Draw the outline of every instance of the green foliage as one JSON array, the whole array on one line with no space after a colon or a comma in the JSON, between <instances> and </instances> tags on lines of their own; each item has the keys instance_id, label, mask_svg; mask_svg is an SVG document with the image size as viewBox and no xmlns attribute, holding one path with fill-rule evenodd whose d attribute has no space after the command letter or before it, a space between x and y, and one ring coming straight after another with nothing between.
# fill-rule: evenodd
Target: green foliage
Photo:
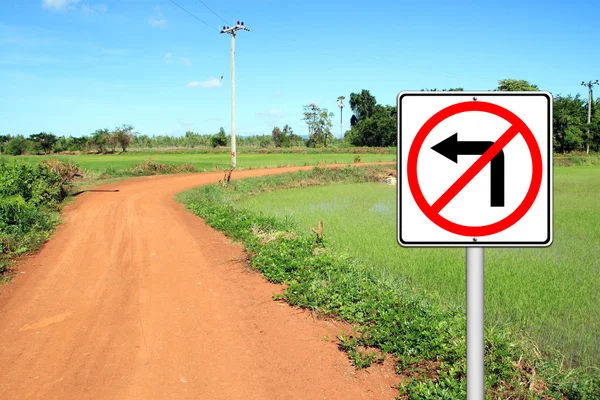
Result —
<instances>
[{"instance_id":1,"label":"green foliage","mask_svg":"<svg viewBox=\"0 0 600 400\"><path fill-rule=\"evenodd\" d=\"M397 136L396 107L376 105L374 112L370 117L359 119L355 126L350 129L347 133L346 138L352 145L357 146L382 147L396 146Z\"/></svg>"},{"instance_id":2,"label":"green foliage","mask_svg":"<svg viewBox=\"0 0 600 400\"><path fill-rule=\"evenodd\" d=\"M130 143L133 139L135 135L133 132L134 127L130 125L125 124L120 127L115 128L111 135L112 136L110 141L119 145L124 153L127 149Z\"/></svg>"},{"instance_id":3,"label":"green foliage","mask_svg":"<svg viewBox=\"0 0 600 400\"><path fill-rule=\"evenodd\" d=\"M5 272L10 258L28 251L38 248L46 239L58 222L58 207L65 194L62 178L45 165L32 165L22 162L9 162L1 161L0 166L0 273Z\"/></svg>"},{"instance_id":4,"label":"green foliage","mask_svg":"<svg viewBox=\"0 0 600 400\"><path fill-rule=\"evenodd\" d=\"M4 148L5 146L11 138L11 135L0 135L0 154L3 154L4 152Z\"/></svg>"},{"instance_id":5,"label":"green foliage","mask_svg":"<svg viewBox=\"0 0 600 400\"><path fill-rule=\"evenodd\" d=\"M345 140L354 146L385 147L395 146L397 139L397 112L396 107L377 105L375 97L370 94L368 90L363 90L360 94L352 93L350 103L354 114L351 123L351 129L345 133Z\"/></svg>"},{"instance_id":6,"label":"green foliage","mask_svg":"<svg viewBox=\"0 0 600 400\"><path fill-rule=\"evenodd\" d=\"M375 110L376 105L376 101L375 97L370 94L369 90L362 89L361 93L351 93L350 98L350 106L353 113L358 120L368 118L372 116Z\"/></svg>"},{"instance_id":7,"label":"green foliage","mask_svg":"<svg viewBox=\"0 0 600 400\"><path fill-rule=\"evenodd\" d=\"M525 80L508 79L498 80L498 87L494 90L501 91L538 91L539 89L536 84L532 84Z\"/></svg>"},{"instance_id":8,"label":"green foliage","mask_svg":"<svg viewBox=\"0 0 600 400\"><path fill-rule=\"evenodd\" d=\"M331 119L334 113L330 113L326 108L319 108L316 104L312 103L304 106L303 120L307 123L309 132L309 140L305 143L309 147L327 147L331 137L331 129L333 125Z\"/></svg>"},{"instance_id":9,"label":"green foliage","mask_svg":"<svg viewBox=\"0 0 600 400\"><path fill-rule=\"evenodd\" d=\"M89 141L88 137L84 136L80 137L76 137L68 136L70 137L60 136L54 144L52 149L54 153L69 152L79 152L83 151L87 149L90 142Z\"/></svg>"},{"instance_id":10,"label":"green foliage","mask_svg":"<svg viewBox=\"0 0 600 400\"><path fill-rule=\"evenodd\" d=\"M269 281L286 284L285 292L278 297L294 305L310 309L318 313L343 319L357 327L351 336L342 335L340 347L348 351L356 367L365 367L377 359L376 353L364 350L377 348L384 354L394 355L398 361L397 369L410 378L399 388L403 398L422 399L450 399L465 398L466 378L464 309L443 308L433 299L418 293L399 282L387 279L369 265L329 248L327 239L317 248L313 235L298 229L293 220L275 218L237 207L237 201L256 193L294 186L322 185L332 182L354 182L375 180L378 174L376 170L349 168L330 170L317 168L311 171L245 180L232 181L228 187L209 185L178 195L178 200L184 202L190 210L205 219L208 224L243 242L248 250L251 265L262 273ZM569 395L569 398L589 398L600 389L599 383L594 375L581 373L574 384L569 372L562 371L547 375L541 369L536 376L530 366L521 347L510 341L509 337L489 330L486 334L486 390L488 398L558 398Z\"/></svg>"},{"instance_id":11,"label":"green foliage","mask_svg":"<svg viewBox=\"0 0 600 400\"><path fill-rule=\"evenodd\" d=\"M58 140L56 136L51 133L41 132L38 134L30 135L29 139L34 142L39 144L39 145L46 155L49 153L56 142Z\"/></svg>"},{"instance_id":12,"label":"green foliage","mask_svg":"<svg viewBox=\"0 0 600 400\"><path fill-rule=\"evenodd\" d=\"M57 207L65 195L62 185L62 180L60 176L52 171L44 165L39 164L33 165L22 162L0 162L0 197L7 197L20 196L29 204L34 206Z\"/></svg>"},{"instance_id":13,"label":"green foliage","mask_svg":"<svg viewBox=\"0 0 600 400\"><path fill-rule=\"evenodd\" d=\"M92 133L90 140L90 143L95 146L98 152L102 154L105 150L106 145L107 146L109 141L110 133L109 129L99 129Z\"/></svg>"},{"instance_id":14,"label":"green foliage","mask_svg":"<svg viewBox=\"0 0 600 400\"><path fill-rule=\"evenodd\" d=\"M294 136L292 128L286 124L282 130L278 127L274 127L272 133L272 139L274 143L275 147L291 147L291 137Z\"/></svg>"},{"instance_id":15,"label":"green foliage","mask_svg":"<svg viewBox=\"0 0 600 400\"><path fill-rule=\"evenodd\" d=\"M455 91L461 92L465 90L461 87L457 87L459 88L441 89L435 89L437 88L431 89L421 89L421 91L443 92L447 92L445 91L452 92L457 92Z\"/></svg>"},{"instance_id":16,"label":"green foliage","mask_svg":"<svg viewBox=\"0 0 600 400\"><path fill-rule=\"evenodd\" d=\"M228 142L228 139L223 128L221 126L219 133L215 134L210 137L210 143L213 148L215 148L219 146L226 146Z\"/></svg>"},{"instance_id":17,"label":"green foliage","mask_svg":"<svg viewBox=\"0 0 600 400\"><path fill-rule=\"evenodd\" d=\"M18 135L13 137L4 145L3 150L4 154L12 155L16 156L17 155L25 154L30 147L29 143L22 135Z\"/></svg>"}]
</instances>

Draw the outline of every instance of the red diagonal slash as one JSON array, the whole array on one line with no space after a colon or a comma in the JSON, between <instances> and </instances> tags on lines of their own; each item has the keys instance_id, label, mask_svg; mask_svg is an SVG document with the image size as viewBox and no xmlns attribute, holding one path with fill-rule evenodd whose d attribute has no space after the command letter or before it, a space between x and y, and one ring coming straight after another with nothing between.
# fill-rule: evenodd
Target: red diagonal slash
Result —
<instances>
[{"instance_id":1,"label":"red diagonal slash","mask_svg":"<svg viewBox=\"0 0 600 400\"><path fill-rule=\"evenodd\" d=\"M439 213L479 172L519 133L518 128L513 125L479 158L475 162L431 207L434 213Z\"/></svg>"}]
</instances>

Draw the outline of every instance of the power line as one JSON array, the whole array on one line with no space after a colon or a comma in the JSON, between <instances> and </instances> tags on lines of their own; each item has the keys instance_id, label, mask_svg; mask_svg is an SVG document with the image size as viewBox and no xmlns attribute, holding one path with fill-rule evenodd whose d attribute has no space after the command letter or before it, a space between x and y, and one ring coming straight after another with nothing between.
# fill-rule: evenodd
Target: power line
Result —
<instances>
[{"instance_id":1,"label":"power line","mask_svg":"<svg viewBox=\"0 0 600 400\"><path fill-rule=\"evenodd\" d=\"M190 12L178 4L174 1L173 0L169 0L170 2L174 4L182 10L191 16L204 24L212 29L215 29L218 33L219 31L219 30L199 18L195 15Z\"/></svg>"},{"instance_id":2,"label":"power line","mask_svg":"<svg viewBox=\"0 0 600 400\"><path fill-rule=\"evenodd\" d=\"M197 0L203 5L216 16L226 23L227 25L228 23L228 22L218 14L205 4L202 0Z\"/></svg>"}]
</instances>

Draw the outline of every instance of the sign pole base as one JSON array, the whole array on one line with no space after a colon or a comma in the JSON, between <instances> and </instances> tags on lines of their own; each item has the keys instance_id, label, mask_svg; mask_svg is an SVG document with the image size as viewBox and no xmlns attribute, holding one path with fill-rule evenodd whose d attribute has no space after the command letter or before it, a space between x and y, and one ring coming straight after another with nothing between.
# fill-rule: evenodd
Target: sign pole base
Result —
<instances>
[{"instance_id":1,"label":"sign pole base","mask_svg":"<svg viewBox=\"0 0 600 400\"><path fill-rule=\"evenodd\" d=\"M484 247L468 247L466 250L466 257L467 269L466 273L467 293L467 330L466 334L467 346L467 400L484 400Z\"/></svg>"}]
</instances>

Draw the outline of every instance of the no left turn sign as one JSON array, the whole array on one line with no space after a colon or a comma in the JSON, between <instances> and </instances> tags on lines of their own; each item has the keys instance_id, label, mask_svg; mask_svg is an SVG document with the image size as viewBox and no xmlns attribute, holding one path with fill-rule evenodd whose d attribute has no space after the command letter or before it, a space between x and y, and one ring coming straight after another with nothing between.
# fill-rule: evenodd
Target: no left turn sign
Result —
<instances>
[{"instance_id":1,"label":"no left turn sign","mask_svg":"<svg viewBox=\"0 0 600 400\"><path fill-rule=\"evenodd\" d=\"M552 243L552 96L546 92L401 92L398 98L398 243L408 247L546 247Z\"/></svg>"}]
</instances>

